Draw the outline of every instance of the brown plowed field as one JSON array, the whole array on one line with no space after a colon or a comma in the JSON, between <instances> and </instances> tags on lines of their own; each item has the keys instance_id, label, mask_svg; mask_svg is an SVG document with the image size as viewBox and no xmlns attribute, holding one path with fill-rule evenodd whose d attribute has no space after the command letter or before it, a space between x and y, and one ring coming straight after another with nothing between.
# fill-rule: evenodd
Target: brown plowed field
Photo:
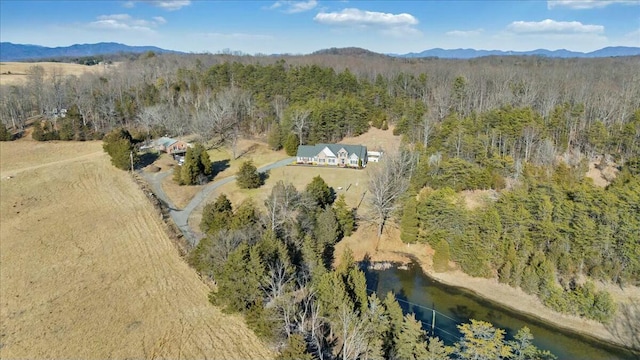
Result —
<instances>
[{"instance_id":1,"label":"brown plowed field","mask_svg":"<svg viewBox=\"0 0 640 360\"><path fill-rule=\"evenodd\" d=\"M0 145L0 358L60 359L73 358L91 359L156 358L262 359L274 356L251 332L240 317L223 314L207 302L208 289L181 258L164 231L162 222L149 202L126 173L112 167L99 142L73 143L43 143L22 140Z\"/></svg>"}]
</instances>

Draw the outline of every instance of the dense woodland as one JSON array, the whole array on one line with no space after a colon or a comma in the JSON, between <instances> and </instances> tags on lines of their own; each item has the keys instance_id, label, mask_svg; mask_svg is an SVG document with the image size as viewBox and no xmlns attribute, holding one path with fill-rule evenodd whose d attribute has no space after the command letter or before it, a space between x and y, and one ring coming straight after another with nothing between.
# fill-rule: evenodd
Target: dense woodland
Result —
<instances>
[{"instance_id":1,"label":"dense woodland","mask_svg":"<svg viewBox=\"0 0 640 360\"><path fill-rule=\"evenodd\" d=\"M373 214L355 214L318 179L302 192L283 182L275 187L262 212L252 202L233 206L224 197L206 207L201 230L208 235L191 254L190 261L199 272L218 284L211 300L231 311L244 313L255 331L276 343L288 340L283 358L304 358L299 351L308 352L308 358L463 358L464 341L448 349L436 340L428 340L410 316L398 315L392 294L381 300L365 293L362 274L347 256L339 269L331 270L333 244L365 220L377 221L380 235L388 221L398 222L405 242L427 242L435 249L434 268L445 271L451 260L472 276L491 277L540 297L545 304L557 310L608 322L617 309L610 296L596 286L599 280L624 286L640 284L640 59L636 57L596 59L550 59L539 57L489 57L470 60L396 59L369 54L347 55L321 53L307 56L265 57L218 55L145 55L107 68L104 74L66 77L55 73L49 79L38 66L33 67L25 85L6 87L0 91L0 140L9 140L33 121L35 140L81 140L106 137L105 150L119 153L113 164L126 169L135 144L154 136L195 134L206 147L229 146L236 157L236 142L242 137L261 137L274 149L284 148L293 155L298 145L337 141L366 132L372 125L403 136L404 149L373 172L369 202ZM587 163L599 156L598 166L616 165L620 171L606 188L596 187L585 175ZM466 335L494 339L495 350L516 355L516 345L505 341L499 330L474 322ZM494 190L494 197L478 209L466 208L460 190ZM196 184L208 168L200 159L204 148L198 148L193 169L178 174L177 182ZM532 350L522 359L548 356ZM67 108L65 118L54 115ZM418 344L406 350L400 344Z\"/></svg>"},{"instance_id":2,"label":"dense woodland","mask_svg":"<svg viewBox=\"0 0 640 360\"><path fill-rule=\"evenodd\" d=\"M532 346L533 337L527 328L522 328L513 339L506 339L504 330L494 328L490 323L475 321L458 326L462 336L458 342L447 345L437 338L427 336L422 324L411 313L406 316L392 292L380 298L375 294L368 295L364 273L357 267L348 251L343 254L339 266L332 270L334 244L355 229L355 212L346 205L343 196L335 200L335 193L320 177L316 177L302 192L283 182L276 184L265 203L266 211L260 211L250 199L234 207L224 194L205 207L200 228L207 235L190 255L190 263L206 278L215 281L216 289L210 293L210 300L228 312L238 312L244 314L250 327L260 336L277 347L281 352L279 359L476 359L554 359L553 355Z\"/></svg>"}]
</instances>

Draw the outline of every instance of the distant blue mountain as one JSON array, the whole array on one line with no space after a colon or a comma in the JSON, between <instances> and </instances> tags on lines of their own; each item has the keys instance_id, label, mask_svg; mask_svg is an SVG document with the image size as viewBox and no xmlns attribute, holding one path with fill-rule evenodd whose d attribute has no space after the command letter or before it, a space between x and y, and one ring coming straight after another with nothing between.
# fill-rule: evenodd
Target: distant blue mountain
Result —
<instances>
[{"instance_id":1,"label":"distant blue mountain","mask_svg":"<svg viewBox=\"0 0 640 360\"><path fill-rule=\"evenodd\" d=\"M81 57L101 55L108 55L122 53L142 53L150 51L158 53L179 53L175 51L167 50L152 46L130 46L118 43L106 42L91 44L76 44L65 47L47 47L36 45L15 44L8 42L0 42L0 61L11 61L36 60L66 57Z\"/></svg>"},{"instance_id":2,"label":"distant blue mountain","mask_svg":"<svg viewBox=\"0 0 640 360\"><path fill-rule=\"evenodd\" d=\"M446 49L436 48L423 51L419 53L395 54L389 54L389 56L407 58L418 58L431 57L455 59L468 59L486 56L539 56L559 58L592 58L622 56L633 56L640 55L640 47L627 47L620 46L616 47L608 47L587 53L570 51L565 49L555 50L538 49L530 51L512 51L490 50L460 49Z\"/></svg>"}]
</instances>

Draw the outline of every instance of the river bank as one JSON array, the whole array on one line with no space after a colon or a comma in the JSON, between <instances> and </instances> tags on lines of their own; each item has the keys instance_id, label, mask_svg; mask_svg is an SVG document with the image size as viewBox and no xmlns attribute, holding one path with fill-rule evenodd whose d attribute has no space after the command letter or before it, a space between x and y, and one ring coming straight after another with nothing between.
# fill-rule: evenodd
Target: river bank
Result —
<instances>
[{"instance_id":1,"label":"river bank","mask_svg":"<svg viewBox=\"0 0 640 360\"><path fill-rule=\"evenodd\" d=\"M474 278L458 270L453 270L442 273L435 272L431 266L433 251L428 245L420 244L405 244L401 242L398 229L387 229L379 244L375 232L375 227L366 227L358 230L356 234L344 239L336 247L336 259L347 248L351 248L355 260L359 261L367 258L373 262L397 262L406 264L414 260L419 264L423 272L435 280L444 284L460 288L473 293L478 296L518 312L555 326L595 340L627 347L629 343L625 334L612 334L605 325L595 321L556 312L544 306L540 300L535 296L527 294L521 290L499 283L496 279ZM621 289L609 285L608 289L618 304L640 299L640 289L636 287ZM630 333L635 329L627 329Z\"/></svg>"}]
</instances>

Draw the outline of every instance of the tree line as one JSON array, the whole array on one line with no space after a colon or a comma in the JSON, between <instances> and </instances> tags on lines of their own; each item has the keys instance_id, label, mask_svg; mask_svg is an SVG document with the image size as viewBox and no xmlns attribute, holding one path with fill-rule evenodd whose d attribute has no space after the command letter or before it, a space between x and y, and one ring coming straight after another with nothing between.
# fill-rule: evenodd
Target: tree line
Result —
<instances>
[{"instance_id":1,"label":"tree line","mask_svg":"<svg viewBox=\"0 0 640 360\"><path fill-rule=\"evenodd\" d=\"M459 153L469 157L478 141L490 142L500 153L527 160L535 154L534 144L547 137L558 152L578 148L584 152L618 152L628 156L637 145L637 123L632 123L634 111L640 108L637 58L585 59L547 59L535 57L502 57L467 60L397 59L375 56L363 57L325 54L280 58L221 55L167 55L140 56L108 68L103 73L66 76L55 70L48 74L39 66L31 67L25 86L8 86L0 93L0 112L3 123L14 129L22 129L31 115L52 115L57 110L74 108L73 122L66 131L68 139L93 138L122 126L149 134L197 134L212 146L226 142L233 147L240 136L269 135L274 149L284 146L288 138L295 136L299 144L338 141L341 137L362 134L372 125L382 128L395 123L397 133L406 134L411 142L427 147L433 138L441 135ZM51 118L51 127L59 131L63 125L58 118ZM479 135L484 138L473 143L468 139Z\"/></svg>"}]
</instances>

